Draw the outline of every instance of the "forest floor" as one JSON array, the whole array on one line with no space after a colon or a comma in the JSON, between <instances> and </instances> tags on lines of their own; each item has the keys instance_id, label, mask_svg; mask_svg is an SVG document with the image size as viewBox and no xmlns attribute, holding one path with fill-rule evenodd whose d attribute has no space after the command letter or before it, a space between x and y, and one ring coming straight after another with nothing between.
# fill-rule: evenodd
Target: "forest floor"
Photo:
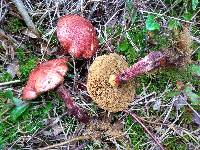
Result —
<instances>
[{"instance_id":1,"label":"forest floor","mask_svg":"<svg viewBox=\"0 0 200 150\"><path fill-rule=\"evenodd\" d=\"M1 0L0 3L0 149L36 149L53 145L54 149L130 149L141 150L145 149L154 150L160 148L138 122L123 112L113 113L108 113L100 108L92 101L87 92L86 85L88 70L89 67L96 57L101 55L115 52L123 56L130 65L135 63L149 53L153 51L166 49L176 42L173 36L177 31L182 31L186 26L190 32L190 37L193 41L191 46L192 54L190 63L178 68L170 68L160 69L138 77L134 80L136 87L136 93L135 97L129 106L128 111L134 112L146 127L166 149L173 150L200 150L200 28L200 2L197 0L126 0L73 0L68 1L60 0L24 0L23 2L30 17L40 34L36 35L30 31L14 3L8 0ZM58 52L61 48L56 36L56 25L59 18L66 14L78 14L90 20L96 29L100 45L98 52L90 60L80 59L73 59L68 63L70 67L64 82L65 86L69 89L72 96L76 103L90 115L91 119L90 125L85 125L67 114L67 110L63 102L54 91L47 92L43 94L36 99L25 103L21 99L22 90L26 83L30 72L38 63L58 57ZM54 145L67 141L70 143L59 146ZM92 132L91 138L87 137L88 131ZM117 137L113 135L121 135Z\"/></svg>"}]
</instances>

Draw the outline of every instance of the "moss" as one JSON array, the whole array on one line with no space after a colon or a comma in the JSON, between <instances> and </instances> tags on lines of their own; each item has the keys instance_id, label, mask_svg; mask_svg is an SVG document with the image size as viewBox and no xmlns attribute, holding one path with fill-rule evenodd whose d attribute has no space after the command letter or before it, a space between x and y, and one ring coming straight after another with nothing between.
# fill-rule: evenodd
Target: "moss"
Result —
<instances>
[{"instance_id":1,"label":"moss","mask_svg":"<svg viewBox=\"0 0 200 150\"><path fill-rule=\"evenodd\" d=\"M19 65L20 77L21 79L25 80L28 76L32 69L36 66L37 62L37 58L31 54L25 55L24 49L20 48L19 47L16 51L16 54L19 61Z\"/></svg>"},{"instance_id":2,"label":"moss","mask_svg":"<svg viewBox=\"0 0 200 150\"><path fill-rule=\"evenodd\" d=\"M19 19L14 17L10 17L8 21L7 30L13 33L16 33L20 31L24 25L24 23L20 20Z\"/></svg>"},{"instance_id":3,"label":"moss","mask_svg":"<svg viewBox=\"0 0 200 150\"><path fill-rule=\"evenodd\" d=\"M8 72L2 71L4 72L0 73L0 82L5 82L13 80L12 79L11 73L10 75Z\"/></svg>"},{"instance_id":4,"label":"moss","mask_svg":"<svg viewBox=\"0 0 200 150\"><path fill-rule=\"evenodd\" d=\"M135 123L133 125L133 121L131 117L129 116L128 116L125 121L125 129L129 129L128 131L129 137L130 137L133 148L135 150L145 149L145 146L142 146L141 144L146 142L147 141L147 137L143 129L139 124Z\"/></svg>"},{"instance_id":5,"label":"moss","mask_svg":"<svg viewBox=\"0 0 200 150\"><path fill-rule=\"evenodd\" d=\"M178 136L171 136L167 138L163 141L163 143L166 147L166 149L171 150L187 150L188 148L187 144L184 142L184 139Z\"/></svg>"},{"instance_id":6,"label":"moss","mask_svg":"<svg viewBox=\"0 0 200 150\"><path fill-rule=\"evenodd\" d=\"M145 42L146 44L145 38L146 34L146 30L141 28L133 28L135 27L131 28L129 32L126 33L129 35L129 39L126 35L124 36L125 38L120 42L119 43L116 50L117 52L125 56L126 57L129 64L133 64L136 60L138 58L146 55L146 53L144 54ZM138 53L131 43L131 40L135 45L135 46L142 50Z\"/></svg>"},{"instance_id":7,"label":"moss","mask_svg":"<svg viewBox=\"0 0 200 150\"><path fill-rule=\"evenodd\" d=\"M191 70L187 67L185 68L166 68L158 70L153 71L148 74L150 75L143 75L139 77L136 79L140 84L140 85L144 84L146 86L151 82L148 89L151 92L156 91L154 92L159 92L164 90L169 83L173 84L171 88L175 88L177 83L177 81L181 81L184 83L191 82L193 86L197 86L198 87L199 83L198 77L193 76L191 79L192 74ZM142 90L142 86L141 86L137 89L137 93L140 93ZM170 92L174 92L176 91L172 91ZM196 89L199 90L198 88Z\"/></svg>"},{"instance_id":8,"label":"moss","mask_svg":"<svg viewBox=\"0 0 200 150\"><path fill-rule=\"evenodd\" d=\"M0 141L0 145L5 145L11 143L15 140L20 136L23 134L18 131L19 128L22 132L26 132L26 134L32 134L40 128L44 127L44 122L43 124L44 119L48 117L48 115L51 111L53 106L52 105L49 101L45 106L41 106L36 109L32 106L15 122L11 121L8 117L8 119L6 122L2 122L0 125L0 136L1 134Z\"/></svg>"}]
</instances>

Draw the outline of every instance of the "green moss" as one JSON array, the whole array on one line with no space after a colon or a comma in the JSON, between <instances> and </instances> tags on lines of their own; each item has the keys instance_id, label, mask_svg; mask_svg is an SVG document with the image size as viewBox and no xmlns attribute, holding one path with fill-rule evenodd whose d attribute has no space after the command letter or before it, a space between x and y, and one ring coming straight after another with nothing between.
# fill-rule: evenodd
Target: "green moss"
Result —
<instances>
[{"instance_id":1,"label":"green moss","mask_svg":"<svg viewBox=\"0 0 200 150\"><path fill-rule=\"evenodd\" d=\"M126 57L129 64L133 64L136 60L138 58L146 55L143 50L144 50L145 44L145 38L146 30L145 30L141 28L137 29L135 28L131 28L129 32L127 32L128 36L126 34L125 37L118 45L116 49L117 52L125 56ZM142 50L138 53L131 43L131 40L134 44L134 45L140 49Z\"/></svg>"},{"instance_id":2,"label":"green moss","mask_svg":"<svg viewBox=\"0 0 200 150\"><path fill-rule=\"evenodd\" d=\"M171 150L187 150L188 148L188 147L182 138L178 136L171 136L167 138L166 138L163 143L166 147L166 149Z\"/></svg>"},{"instance_id":3,"label":"green moss","mask_svg":"<svg viewBox=\"0 0 200 150\"><path fill-rule=\"evenodd\" d=\"M150 75L143 75L138 77L137 80L141 85L144 84L145 86L149 85L148 91L149 90L151 92L156 91L154 92L159 92L164 90L169 83L173 84L171 88L175 88L177 83L177 81L181 81L184 83L188 83L188 82L192 83L193 86L197 86L198 87L199 83L198 77L192 76L192 72L187 67L185 68L169 68L157 70L151 73L147 73ZM139 93L143 90L142 87L140 87L137 89L137 93ZM174 92L176 93L176 91L171 91L172 92L171 95ZM150 86L149 84L151 82ZM199 90L198 88L196 89Z\"/></svg>"},{"instance_id":4,"label":"green moss","mask_svg":"<svg viewBox=\"0 0 200 150\"><path fill-rule=\"evenodd\" d=\"M49 101L45 106L41 106L36 109L32 106L16 121L14 122L9 119L5 122L2 122L0 125L0 136L1 134L0 141L0 145L5 145L10 143L17 139L18 137L22 135L22 132L26 132L26 134L32 134L40 128L42 128L44 125L43 121L48 117L48 115L51 111L53 106L52 105ZM20 133L18 129L22 130L21 131Z\"/></svg>"},{"instance_id":5,"label":"green moss","mask_svg":"<svg viewBox=\"0 0 200 150\"><path fill-rule=\"evenodd\" d=\"M155 46L150 49L154 51L162 50L167 48L171 45L170 38L171 37L164 36L163 33L159 33L153 32L152 35L153 33L152 38L152 40L155 41L156 45Z\"/></svg>"},{"instance_id":6,"label":"green moss","mask_svg":"<svg viewBox=\"0 0 200 150\"><path fill-rule=\"evenodd\" d=\"M4 72L0 73L0 82L5 82L13 80L12 79L11 73L10 75L8 72L2 71Z\"/></svg>"},{"instance_id":7,"label":"green moss","mask_svg":"<svg viewBox=\"0 0 200 150\"><path fill-rule=\"evenodd\" d=\"M58 42L57 37L55 32L54 35L53 33L50 40L50 44L54 45L58 44Z\"/></svg>"},{"instance_id":8,"label":"green moss","mask_svg":"<svg viewBox=\"0 0 200 150\"><path fill-rule=\"evenodd\" d=\"M22 29L23 25L23 22L17 18L11 17L11 19L10 17L8 21L7 30L8 30L13 33L17 33L18 32Z\"/></svg>"},{"instance_id":9,"label":"green moss","mask_svg":"<svg viewBox=\"0 0 200 150\"><path fill-rule=\"evenodd\" d=\"M26 79L33 68L36 66L37 62L37 58L31 54L30 53L27 57L25 54L23 49L22 48L18 48L16 51L17 57L18 58L20 67L19 66L20 76L22 79Z\"/></svg>"},{"instance_id":10,"label":"green moss","mask_svg":"<svg viewBox=\"0 0 200 150\"><path fill-rule=\"evenodd\" d=\"M183 124L192 124L193 120L192 119L192 112L187 111L187 108L185 107L183 107L181 111L184 112L182 116L180 118L180 122L181 120Z\"/></svg>"},{"instance_id":11,"label":"green moss","mask_svg":"<svg viewBox=\"0 0 200 150\"><path fill-rule=\"evenodd\" d=\"M130 137L133 148L135 150L145 149L145 147L143 146L141 146L141 144L146 142L147 138L145 133L142 127L138 124L137 123L133 124L133 121L131 117L129 116L128 116L125 121L126 122L125 127L126 130L129 129L128 131L129 137Z\"/></svg>"},{"instance_id":12,"label":"green moss","mask_svg":"<svg viewBox=\"0 0 200 150\"><path fill-rule=\"evenodd\" d=\"M117 48L117 52L118 52L126 56L129 63L132 64L133 64L133 63L136 59L137 55L136 51L133 49L128 40L129 39L126 39L124 40L119 44Z\"/></svg>"},{"instance_id":13,"label":"green moss","mask_svg":"<svg viewBox=\"0 0 200 150\"><path fill-rule=\"evenodd\" d=\"M26 61L25 52L24 54L24 49L20 48L17 48L16 50L16 54L18 59L20 63L24 63L22 62Z\"/></svg>"},{"instance_id":14,"label":"green moss","mask_svg":"<svg viewBox=\"0 0 200 150\"><path fill-rule=\"evenodd\" d=\"M36 66L37 60L35 57L31 57L33 58L29 58L25 63L20 65L20 68L21 78L27 78L32 69Z\"/></svg>"}]
</instances>

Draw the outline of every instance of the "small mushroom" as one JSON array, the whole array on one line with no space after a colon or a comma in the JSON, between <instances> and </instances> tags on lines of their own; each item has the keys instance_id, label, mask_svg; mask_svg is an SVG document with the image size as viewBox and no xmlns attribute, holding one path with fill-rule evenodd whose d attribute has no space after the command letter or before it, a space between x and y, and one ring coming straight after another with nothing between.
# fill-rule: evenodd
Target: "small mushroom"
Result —
<instances>
[{"instance_id":1,"label":"small mushroom","mask_svg":"<svg viewBox=\"0 0 200 150\"><path fill-rule=\"evenodd\" d=\"M66 16L62 16L58 21L57 26L57 36L60 43L64 51L64 53L68 53L72 56L76 58L81 58L79 57L87 58L91 58L94 54L97 51L99 42L98 41L96 34L95 29L91 23L90 22L90 21L78 15L64 15Z\"/></svg>"},{"instance_id":2,"label":"small mushroom","mask_svg":"<svg viewBox=\"0 0 200 150\"><path fill-rule=\"evenodd\" d=\"M36 98L42 93L46 92L55 88L58 94L64 101L67 108L70 113L71 114L80 121L86 123L88 123L89 118L87 114L80 109L75 103L71 97L69 92L66 87L62 84L64 80L64 77L68 70L68 68L66 64L68 59L64 58L57 58L59 59L55 59L44 62L36 66L32 71L29 76L28 82L27 83L23 90L22 95L22 99L27 100L31 100Z\"/></svg>"},{"instance_id":3,"label":"small mushroom","mask_svg":"<svg viewBox=\"0 0 200 150\"><path fill-rule=\"evenodd\" d=\"M189 30L184 29L184 31L180 33L180 37L174 46L168 49L161 51L155 51L150 53L142 59L130 67L128 65L124 59L120 56L116 54L105 55L97 57L90 67L89 70L87 82L87 89L89 94L92 98L101 108L110 112L114 112L121 111L127 108L129 103L132 101L135 91L134 86L131 82L131 79L155 69L161 67L171 66L175 66L179 67L189 62L192 52L190 48L191 44L189 37ZM185 40L187 40L187 45L185 41Z\"/></svg>"}]
</instances>

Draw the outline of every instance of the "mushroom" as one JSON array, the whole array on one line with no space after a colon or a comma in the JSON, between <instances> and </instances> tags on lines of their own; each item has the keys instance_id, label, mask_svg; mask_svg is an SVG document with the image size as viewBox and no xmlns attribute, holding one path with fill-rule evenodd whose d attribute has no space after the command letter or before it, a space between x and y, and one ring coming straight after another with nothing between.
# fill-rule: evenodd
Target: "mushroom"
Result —
<instances>
[{"instance_id":1,"label":"mushroom","mask_svg":"<svg viewBox=\"0 0 200 150\"><path fill-rule=\"evenodd\" d=\"M87 89L89 94L93 100L101 108L110 112L116 112L121 111L127 108L129 103L131 102L134 96L135 90L131 80L132 79L140 75L148 72L152 70L157 68L162 67L173 65L178 67L186 64L190 61L190 57L192 53L190 48L191 44L190 40L189 31L186 27L180 34L179 38L174 46L166 50L160 51L155 51L150 53L142 59L130 67L128 65L124 59L120 56L114 53L114 54L105 55L97 57L92 64L89 69L88 77L87 82Z\"/></svg>"},{"instance_id":2,"label":"mushroom","mask_svg":"<svg viewBox=\"0 0 200 150\"><path fill-rule=\"evenodd\" d=\"M87 89L89 94L94 102L96 102L99 107L110 112L115 112L122 111L129 115L131 115L144 129L157 144L160 148L161 150L165 150L160 141L156 140L155 136L149 131L137 116L136 114L128 111L126 109L131 101L133 100L135 92L135 88L133 83L131 82L133 81L128 81L121 85L117 87L112 85L109 83L110 77L110 76L114 74L118 74L123 71L123 70L128 68L128 64L127 63L123 58L123 57L115 53L112 53L108 55L104 55L97 57L90 67L89 70L87 82Z\"/></svg>"},{"instance_id":3,"label":"mushroom","mask_svg":"<svg viewBox=\"0 0 200 150\"><path fill-rule=\"evenodd\" d=\"M62 84L64 80L64 77L68 70L68 68L66 64L68 60L65 58L57 58L59 59L55 59L44 62L36 66L31 72L29 76L29 78L26 85L23 90L22 95L22 99L25 100L31 100L36 98L42 93L46 92L55 88L58 94L64 101L67 108L70 113L71 114L80 121L84 123L88 123L89 118L87 114L84 112L78 107L70 96L70 93L64 85Z\"/></svg>"},{"instance_id":4,"label":"mushroom","mask_svg":"<svg viewBox=\"0 0 200 150\"><path fill-rule=\"evenodd\" d=\"M91 23L90 22L90 21L78 15L64 15L66 16L62 16L58 21L57 26L57 36L60 43L64 51L64 53L68 53L72 56L76 58L81 58L79 57L87 58L91 58L94 54L97 51L99 42L98 41L96 34L95 29Z\"/></svg>"}]
</instances>

